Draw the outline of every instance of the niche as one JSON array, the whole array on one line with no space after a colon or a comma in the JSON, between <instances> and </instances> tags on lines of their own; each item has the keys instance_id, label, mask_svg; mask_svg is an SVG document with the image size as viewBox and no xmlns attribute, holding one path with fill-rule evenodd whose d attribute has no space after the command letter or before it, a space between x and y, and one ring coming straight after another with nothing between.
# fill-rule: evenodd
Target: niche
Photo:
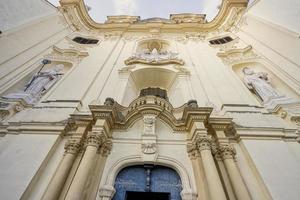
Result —
<instances>
[{"instance_id":1,"label":"niche","mask_svg":"<svg viewBox=\"0 0 300 200\"><path fill-rule=\"evenodd\" d=\"M261 72L266 73L269 83L273 88L279 95L284 95L288 97L297 98L299 98L297 94L283 81L263 64L258 62L247 62L238 64L232 66L232 69L235 73L243 83L246 88L246 86L244 82L244 74L243 69L246 67L252 69L255 73L259 73ZM262 99L256 95L252 92L258 100L262 103L263 103ZM248 88L247 89L250 91Z\"/></svg>"},{"instance_id":2,"label":"niche","mask_svg":"<svg viewBox=\"0 0 300 200\"><path fill-rule=\"evenodd\" d=\"M38 102L42 96L46 94L63 76L65 74L71 69L72 65L73 64L66 62L52 61L44 65L41 63L32 71L19 80L19 81L7 90L2 96L5 99L9 100L20 99L24 101L28 104L34 104Z\"/></svg>"},{"instance_id":3,"label":"niche","mask_svg":"<svg viewBox=\"0 0 300 200\"><path fill-rule=\"evenodd\" d=\"M126 87L124 96L122 101L122 105L128 106L131 102L139 96L141 90L149 87L154 88L160 88L167 91L167 93L169 100L174 106L181 105L185 103L182 97L181 92L178 88L182 88L177 84L178 75L176 70L171 70L167 68L157 67L151 67L147 68L143 68L135 70L130 73L129 80ZM176 94L172 93L176 92Z\"/></svg>"}]
</instances>

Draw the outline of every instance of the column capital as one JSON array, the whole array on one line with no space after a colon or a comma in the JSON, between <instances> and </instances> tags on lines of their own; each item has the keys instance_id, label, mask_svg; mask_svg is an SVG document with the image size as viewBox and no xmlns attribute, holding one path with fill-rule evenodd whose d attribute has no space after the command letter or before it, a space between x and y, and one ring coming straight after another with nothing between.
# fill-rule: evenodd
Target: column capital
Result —
<instances>
[{"instance_id":1,"label":"column capital","mask_svg":"<svg viewBox=\"0 0 300 200\"><path fill-rule=\"evenodd\" d=\"M97 148L98 148L103 144L105 140L105 136L104 131L96 131L98 132L90 131L92 132L88 132L86 142L86 146L93 146Z\"/></svg>"},{"instance_id":2,"label":"column capital","mask_svg":"<svg viewBox=\"0 0 300 200\"><path fill-rule=\"evenodd\" d=\"M81 140L78 138L69 138L65 144L64 149L65 147L65 154L77 154L80 150L81 146L82 148Z\"/></svg>"},{"instance_id":3,"label":"column capital","mask_svg":"<svg viewBox=\"0 0 300 200\"><path fill-rule=\"evenodd\" d=\"M188 143L187 146L187 152L190 158L191 159L193 160L197 158L198 157L200 157L200 154L197 148L197 145L194 143Z\"/></svg>"},{"instance_id":4,"label":"column capital","mask_svg":"<svg viewBox=\"0 0 300 200\"><path fill-rule=\"evenodd\" d=\"M110 153L112 149L113 144L111 140L106 140L102 145L101 149L99 149L99 153L104 157L107 157Z\"/></svg>"},{"instance_id":5,"label":"column capital","mask_svg":"<svg viewBox=\"0 0 300 200\"><path fill-rule=\"evenodd\" d=\"M228 159L234 159L236 154L236 151L233 145L229 144L220 144L219 148L219 152L223 159L223 160Z\"/></svg>"},{"instance_id":6,"label":"column capital","mask_svg":"<svg viewBox=\"0 0 300 200\"><path fill-rule=\"evenodd\" d=\"M217 161L221 161L222 160L222 156L219 150L216 142L212 142L211 148L212 152L212 154Z\"/></svg>"},{"instance_id":7,"label":"column capital","mask_svg":"<svg viewBox=\"0 0 300 200\"><path fill-rule=\"evenodd\" d=\"M197 135L196 138L196 143L199 150L199 151L206 150L211 150L211 145L212 141L211 136L205 135Z\"/></svg>"}]
</instances>

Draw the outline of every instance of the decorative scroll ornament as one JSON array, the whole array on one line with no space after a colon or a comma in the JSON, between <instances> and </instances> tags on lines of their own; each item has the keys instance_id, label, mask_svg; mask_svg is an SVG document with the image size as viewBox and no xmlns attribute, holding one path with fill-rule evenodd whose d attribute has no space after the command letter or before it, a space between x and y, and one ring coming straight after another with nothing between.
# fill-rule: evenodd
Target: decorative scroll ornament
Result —
<instances>
[{"instance_id":1,"label":"decorative scroll ornament","mask_svg":"<svg viewBox=\"0 0 300 200\"><path fill-rule=\"evenodd\" d=\"M156 153L157 150L156 143L142 143L142 152L145 154L152 154Z\"/></svg>"},{"instance_id":2,"label":"decorative scroll ornament","mask_svg":"<svg viewBox=\"0 0 300 200\"><path fill-rule=\"evenodd\" d=\"M77 46L72 48L73 49L62 49L56 46L53 46L53 51L49 54L44 56L44 58L54 61L70 62L75 63L79 63L81 60L89 55L88 52L81 51L76 49L78 45ZM74 43L73 40L72 42Z\"/></svg>"},{"instance_id":3,"label":"decorative scroll ornament","mask_svg":"<svg viewBox=\"0 0 300 200\"><path fill-rule=\"evenodd\" d=\"M233 65L238 63L242 61L243 62L250 61L254 59L260 58L260 56L255 53L252 48L250 45L242 49L234 49L226 50L223 52L221 52L217 53L217 56L221 58L224 62L225 63L229 65Z\"/></svg>"},{"instance_id":4,"label":"decorative scroll ornament","mask_svg":"<svg viewBox=\"0 0 300 200\"><path fill-rule=\"evenodd\" d=\"M144 51L135 53L133 56L126 60L125 59L125 64L128 65L140 63L142 64L159 65L170 64L174 64L183 65L184 63L185 62L181 59L177 58L178 53L173 52L169 51L158 51L155 47L152 51L145 49Z\"/></svg>"}]
</instances>

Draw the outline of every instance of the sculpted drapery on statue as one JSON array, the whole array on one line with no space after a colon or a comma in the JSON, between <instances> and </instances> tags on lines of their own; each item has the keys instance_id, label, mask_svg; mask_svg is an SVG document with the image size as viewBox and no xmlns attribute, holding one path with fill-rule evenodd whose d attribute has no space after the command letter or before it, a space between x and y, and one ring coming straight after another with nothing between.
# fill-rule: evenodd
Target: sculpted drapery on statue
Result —
<instances>
[{"instance_id":1,"label":"sculpted drapery on statue","mask_svg":"<svg viewBox=\"0 0 300 200\"><path fill-rule=\"evenodd\" d=\"M254 91L256 95L257 95L261 98L264 103L272 98L278 97L280 96L276 90L271 86L268 76L268 74L264 72L255 72L251 69L247 67L246 67L242 70L244 74L244 82L248 88L249 89Z\"/></svg>"},{"instance_id":2,"label":"sculpted drapery on statue","mask_svg":"<svg viewBox=\"0 0 300 200\"><path fill-rule=\"evenodd\" d=\"M60 64L54 67L54 68L46 70L39 72L33 76L29 82L26 85L23 91L20 91L15 93L11 93L7 95L4 96L4 98L13 99L23 99L26 103L31 104L33 104L37 102L43 94L51 88L60 78L63 74L64 73L61 73L64 67L64 65Z\"/></svg>"}]
</instances>

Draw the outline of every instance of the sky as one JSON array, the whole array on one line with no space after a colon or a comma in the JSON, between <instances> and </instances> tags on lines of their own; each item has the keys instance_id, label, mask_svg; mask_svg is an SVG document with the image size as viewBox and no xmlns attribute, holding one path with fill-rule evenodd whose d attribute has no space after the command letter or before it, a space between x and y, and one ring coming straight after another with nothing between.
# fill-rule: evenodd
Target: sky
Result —
<instances>
[{"instance_id":1,"label":"sky","mask_svg":"<svg viewBox=\"0 0 300 200\"><path fill-rule=\"evenodd\" d=\"M106 16L115 15L128 15L139 16L144 19L155 17L169 18L170 14L183 13L191 13L206 14L209 22L215 17L218 12L218 6L221 4L222 0L85 0L85 4L92 8L89 12L90 16L97 22L103 22L106 20ZM55 6L59 6L59 0L47 0Z\"/></svg>"}]
</instances>

